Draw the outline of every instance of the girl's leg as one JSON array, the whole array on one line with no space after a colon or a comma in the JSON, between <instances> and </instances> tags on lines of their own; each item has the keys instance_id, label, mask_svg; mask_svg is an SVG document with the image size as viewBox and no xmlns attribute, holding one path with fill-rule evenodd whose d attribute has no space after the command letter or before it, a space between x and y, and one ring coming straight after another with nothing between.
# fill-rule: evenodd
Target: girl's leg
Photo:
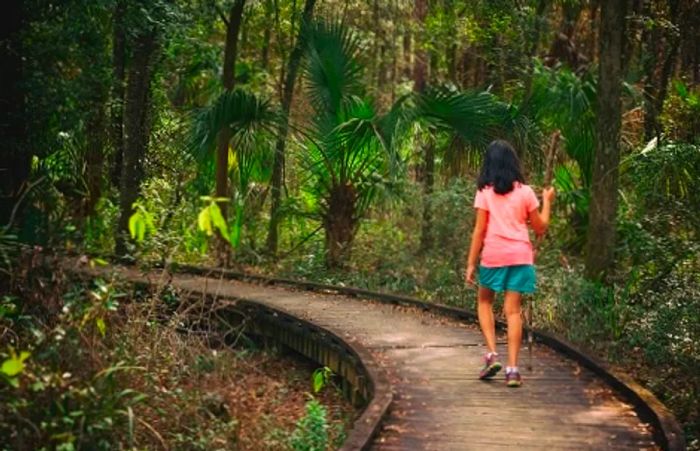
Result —
<instances>
[{"instance_id":1,"label":"girl's leg","mask_svg":"<svg viewBox=\"0 0 700 451\"><path fill-rule=\"evenodd\" d=\"M485 287L480 287L478 293L478 317L481 329L485 339L487 347L490 352L496 353L496 346L495 323L493 308L493 303L495 296L495 292Z\"/></svg>"},{"instance_id":2,"label":"girl's leg","mask_svg":"<svg viewBox=\"0 0 700 451\"><path fill-rule=\"evenodd\" d=\"M522 296L520 292L506 291L504 299L504 308L507 321L508 351L508 362L507 366L512 367L517 367L518 357L521 345L522 339L521 300Z\"/></svg>"}]
</instances>

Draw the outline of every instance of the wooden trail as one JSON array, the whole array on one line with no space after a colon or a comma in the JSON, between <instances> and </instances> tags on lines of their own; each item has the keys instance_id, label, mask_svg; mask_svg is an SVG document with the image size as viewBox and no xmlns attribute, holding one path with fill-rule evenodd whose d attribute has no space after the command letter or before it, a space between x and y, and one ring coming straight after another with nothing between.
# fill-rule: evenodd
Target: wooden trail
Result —
<instances>
[{"instance_id":1,"label":"wooden trail","mask_svg":"<svg viewBox=\"0 0 700 451\"><path fill-rule=\"evenodd\" d=\"M361 344L386 371L394 392L394 401L378 435L374 439L371 450L472 450L521 449L543 450L554 449L657 449L650 427L638 418L632 406L622 401L591 372L544 346L535 347L532 372L521 369L525 382L519 390L506 388L502 373L489 383L477 379L484 349L478 327L413 309L395 306L333 294L322 294L254 284L213 277L173 274L167 278L172 285L183 290L217 296L232 297L265 305L313 323L334 333L348 342ZM499 338L499 353L506 358L504 337Z\"/></svg>"}]
</instances>

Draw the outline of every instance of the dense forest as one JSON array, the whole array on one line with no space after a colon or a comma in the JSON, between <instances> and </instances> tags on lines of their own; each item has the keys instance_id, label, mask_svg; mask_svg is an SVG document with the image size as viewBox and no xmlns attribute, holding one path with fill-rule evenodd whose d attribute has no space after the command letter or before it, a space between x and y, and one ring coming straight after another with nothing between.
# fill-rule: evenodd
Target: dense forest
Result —
<instances>
[{"instance_id":1,"label":"dense forest","mask_svg":"<svg viewBox=\"0 0 700 451\"><path fill-rule=\"evenodd\" d=\"M690 449L700 449L700 195L693 184L700 182L700 2L691 0L151 0L10 0L1 20L3 62L0 72L0 363L0 432L15 449L95 449L111 443L140 448L159 443L208 450L240 431L229 418L203 424L201 411L165 426L156 419L194 401L196 395L160 393L154 381L129 367L169 368L182 385L209 364L245 373L246 364L200 359L198 340L178 338L171 324L152 325L156 303L127 303L127 291L115 281L72 282L55 266L59 255L82 254L101 264L118 259L146 266L172 262L227 266L249 271L409 294L435 302L474 309L475 291L464 285L464 265L473 219L476 175L486 146L493 138L511 141L536 192L552 179L558 193L550 231L538 248L538 291L534 299L534 326L560 334L626 371L656 394L681 420ZM271 422L267 442L247 442L249 447L277 446L300 450L298 432L279 432L294 425ZM151 350L139 340L148 335L171 347ZM321 447L342 439L342 417L334 418L337 429ZM312 419L327 407L303 401Z\"/></svg>"}]
</instances>

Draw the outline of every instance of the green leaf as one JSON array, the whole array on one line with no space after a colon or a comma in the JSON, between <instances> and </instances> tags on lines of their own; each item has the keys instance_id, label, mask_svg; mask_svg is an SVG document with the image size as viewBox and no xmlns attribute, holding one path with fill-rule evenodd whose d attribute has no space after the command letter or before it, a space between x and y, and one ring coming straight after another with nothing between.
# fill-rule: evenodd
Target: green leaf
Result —
<instances>
[{"instance_id":1,"label":"green leaf","mask_svg":"<svg viewBox=\"0 0 700 451\"><path fill-rule=\"evenodd\" d=\"M316 370L313 374L313 389L315 393L318 393L323 387L325 383L324 373L320 370Z\"/></svg>"},{"instance_id":2,"label":"green leaf","mask_svg":"<svg viewBox=\"0 0 700 451\"><path fill-rule=\"evenodd\" d=\"M198 218L198 224L199 230L204 231L210 237L213 233L212 224L210 210L209 206L207 206L199 213Z\"/></svg>"},{"instance_id":3,"label":"green leaf","mask_svg":"<svg viewBox=\"0 0 700 451\"><path fill-rule=\"evenodd\" d=\"M106 326L105 322L103 318L97 318L96 321L96 325L102 337L104 338L106 334Z\"/></svg>"},{"instance_id":4,"label":"green leaf","mask_svg":"<svg viewBox=\"0 0 700 451\"><path fill-rule=\"evenodd\" d=\"M91 261L95 264L101 266L107 266L109 263L105 260L101 258L93 258Z\"/></svg>"},{"instance_id":5,"label":"green leaf","mask_svg":"<svg viewBox=\"0 0 700 451\"><path fill-rule=\"evenodd\" d=\"M230 238L226 222L219 207L216 203L212 203L209 207L210 214L211 220L213 224L225 240L230 243Z\"/></svg>"},{"instance_id":6,"label":"green leaf","mask_svg":"<svg viewBox=\"0 0 700 451\"><path fill-rule=\"evenodd\" d=\"M30 355L30 353L26 351L22 351L19 357L11 350L11 355L9 359L5 360L0 367L0 372L11 378L19 374L23 371L25 367L24 362Z\"/></svg>"},{"instance_id":7,"label":"green leaf","mask_svg":"<svg viewBox=\"0 0 700 451\"><path fill-rule=\"evenodd\" d=\"M129 228L130 234L132 239L136 239L139 243L145 238L146 226L146 222L141 212L137 211L130 217L129 222Z\"/></svg>"}]
</instances>

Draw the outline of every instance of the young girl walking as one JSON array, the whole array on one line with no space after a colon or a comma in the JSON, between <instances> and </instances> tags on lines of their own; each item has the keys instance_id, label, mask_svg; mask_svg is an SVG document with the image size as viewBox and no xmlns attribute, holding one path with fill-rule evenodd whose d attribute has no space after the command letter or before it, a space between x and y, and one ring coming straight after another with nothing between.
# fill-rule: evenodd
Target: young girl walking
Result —
<instances>
[{"instance_id":1,"label":"young girl walking","mask_svg":"<svg viewBox=\"0 0 700 451\"><path fill-rule=\"evenodd\" d=\"M528 231L528 221L537 236L544 234L548 227L552 203L555 196L554 187L545 188L542 194L543 204L540 212L538 199L531 187L526 185L516 153L509 143L497 139L489 145L477 184L478 190L475 199L476 219L465 274L466 283L476 285L477 259L481 256L478 268L478 318L488 351L484 358L484 365L479 374L480 379L491 379L503 368L496 347L495 322L493 310L493 304L496 292L504 292L504 308L507 321L507 340L508 354L506 370L506 382L508 387L518 387L523 383L518 368L518 359L522 338L521 301L522 295L533 293L535 288L534 254Z\"/></svg>"}]
</instances>

